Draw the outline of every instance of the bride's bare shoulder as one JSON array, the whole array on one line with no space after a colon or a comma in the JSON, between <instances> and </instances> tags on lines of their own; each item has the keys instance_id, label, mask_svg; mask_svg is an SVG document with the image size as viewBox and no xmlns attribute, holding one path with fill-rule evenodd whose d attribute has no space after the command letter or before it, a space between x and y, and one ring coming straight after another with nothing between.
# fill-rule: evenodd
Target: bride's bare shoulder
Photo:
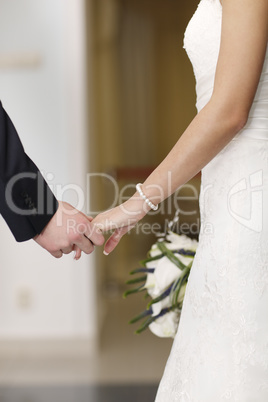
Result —
<instances>
[{"instance_id":1,"label":"bride's bare shoulder","mask_svg":"<svg viewBox=\"0 0 268 402\"><path fill-rule=\"evenodd\" d=\"M214 85L213 98L221 103L231 112L238 109L238 114L243 115L247 117L255 95L264 63L266 53L268 37L267 23L268 21L268 0L222 0L222 22L221 41Z\"/></svg>"}]
</instances>

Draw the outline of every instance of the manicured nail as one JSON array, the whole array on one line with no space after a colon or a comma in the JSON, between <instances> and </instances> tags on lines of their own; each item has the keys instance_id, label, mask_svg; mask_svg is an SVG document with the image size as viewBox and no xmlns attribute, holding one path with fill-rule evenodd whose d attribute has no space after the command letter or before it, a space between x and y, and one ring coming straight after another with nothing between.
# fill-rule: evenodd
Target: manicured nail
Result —
<instances>
[{"instance_id":1,"label":"manicured nail","mask_svg":"<svg viewBox=\"0 0 268 402\"><path fill-rule=\"evenodd\" d=\"M75 260L76 259L77 251L75 249L73 252L73 259Z\"/></svg>"},{"instance_id":2,"label":"manicured nail","mask_svg":"<svg viewBox=\"0 0 268 402\"><path fill-rule=\"evenodd\" d=\"M104 250L103 253L106 257L107 256L110 254Z\"/></svg>"}]
</instances>

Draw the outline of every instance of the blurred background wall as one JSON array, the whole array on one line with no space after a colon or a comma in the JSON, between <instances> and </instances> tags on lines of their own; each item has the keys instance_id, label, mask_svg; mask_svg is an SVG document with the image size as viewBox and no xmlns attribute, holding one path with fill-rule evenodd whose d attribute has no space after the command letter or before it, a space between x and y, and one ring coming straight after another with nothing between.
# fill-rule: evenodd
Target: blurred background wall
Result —
<instances>
[{"instance_id":1,"label":"blurred background wall","mask_svg":"<svg viewBox=\"0 0 268 402\"><path fill-rule=\"evenodd\" d=\"M27 152L38 166L59 198L64 199L76 205L78 200L75 194L64 187L73 182L85 189L88 160L86 114L85 25L84 1L80 0L0 0L0 92L1 100L17 129ZM21 244L17 244L1 218L0 240L1 244L0 259L0 339L65 338L96 338L95 312L94 257L85 256L77 265L70 256L57 261L32 241Z\"/></svg>"},{"instance_id":2,"label":"blurred background wall","mask_svg":"<svg viewBox=\"0 0 268 402\"><path fill-rule=\"evenodd\" d=\"M94 213L111 207L115 199L114 181L120 190L129 185L123 196L132 195L136 182L142 182L166 155L195 115L194 79L191 66L183 47L183 34L187 24L197 5L196 0L0 0L0 98L18 130L26 150L42 171L58 197L77 206L78 199L72 191L61 192L57 185L64 186L74 183L86 191L86 173L97 174L90 181L90 208L86 212ZM167 357L170 341L156 339L151 333L139 340L127 326L127 320L140 310L144 302L135 296L124 302L121 297L130 270L137 267L156 238L154 232L140 230L125 236L120 245L108 258L103 256L101 247L90 257L85 256L77 263L68 256L56 261L31 241L23 244L16 244L2 219L0 225L0 352L6 353L7 342L54 340L58 348L70 339L90 350L96 346L107 353L99 368L100 375L130 378L154 378L153 366L158 376ZM192 187L181 189L180 207L189 213L181 213L180 223L186 222L193 230L186 234L198 237L198 196L200 181L198 175L190 183ZM172 218L178 206L172 199L165 202L161 214L147 216L145 221L151 225L157 221L163 229L166 220ZM146 347L148 359L140 370L138 356L144 355ZM128 353L132 353L133 365L124 365ZM151 354L156 349L162 364ZM121 365L121 369L115 365L115 358ZM96 374L97 363L94 359L94 370Z\"/></svg>"},{"instance_id":3,"label":"blurred background wall","mask_svg":"<svg viewBox=\"0 0 268 402\"><path fill-rule=\"evenodd\" d=\"M98 0L87 2L87 21L89 96L92 111L90 124L90 160L92 170L113 176L120 191L129 186L123 193L125 197L132 195L135 190L135 184L144 180L147 176L164 158L183 132L195 114L195 83L191 65L183 47L183 37L186 26L197 4L196 0L179 1L153 0ZM138 232L134 230L123 238L119 247L107 259L97 251L98 314L100 327L101 321L109 311L109 298L122 294L129 271L138 266L139 260L143 259L156 237L153 231L144 232L141 228ZM180 223L192 224L196 232L191 234L191 229L185 234L198 237L198 210L199 176L190 182L194 189L185 187L180 191L181 202L178 206L172 197L163 204L162 212L145 217L144 222L152 226L156 221L164 229L166 220L171 220L179 207L190 214L180 214ZM92 181L92 210L107 209L113 205L115 193L114 186L110 180L98 178Z\"/></svg>"}]
</instances>

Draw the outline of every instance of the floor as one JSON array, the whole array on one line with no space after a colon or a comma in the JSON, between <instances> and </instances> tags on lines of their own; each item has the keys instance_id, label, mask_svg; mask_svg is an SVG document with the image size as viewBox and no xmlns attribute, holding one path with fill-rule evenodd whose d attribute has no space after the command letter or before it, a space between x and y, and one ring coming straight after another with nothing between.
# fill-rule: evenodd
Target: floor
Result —
<instances>
[{"instance_id":1,"label":"floor","mask_svg":"<svg viewBox=\"0 0 268 402\"><path fill-rule=\"evenodd\" d=\"M106 386L68 386L58 386L20 387L15 388L5 387L0 388L0 401L3 402L125 402L146 402L153 401L156 393L156 385L142 385L118 386L114 385Z\"/></svg>"},{"instance_id":2,"label":"floor","mask_svg":"<svg viewBox=\"0 0 268 402\"><path fill-rule=\"evenodd\" d=\"M22 351L18 350L12 354L8 353L0 353L0 402L95 402L146 402L153 402L159 381L162 375L164 368L172 343L172 339L159 339L148 331L138 335L133 334L136 327L128 324L129 319L139 312L144 306L142 299L134 295L125 300L120 297L114 297L109 300L109 313L106 320L100 350L92 355L76 353L70 358L70 354L56 357L46 352L44 347L43 353L35 353L34 348Z\"/></svg>"}]
</instances>

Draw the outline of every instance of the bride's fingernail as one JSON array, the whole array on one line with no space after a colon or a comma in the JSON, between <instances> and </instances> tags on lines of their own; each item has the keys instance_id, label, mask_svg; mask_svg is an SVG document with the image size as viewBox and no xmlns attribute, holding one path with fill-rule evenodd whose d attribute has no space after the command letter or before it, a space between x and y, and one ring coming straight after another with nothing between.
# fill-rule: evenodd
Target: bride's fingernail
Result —
<instances>
[{"instance_id":1,"label":"bride's fingernail","mask_svg":"<svg viewBox=\"0 0 268 402\"><path fill-rule=\"evenodd\" d=\"M104 251L103 250L103 254L106 256L110 255L109 254L108 252Z\"/></svg>"},{"instance_id":2,"label":"bride's fingernail","mask_svg":"<svg viewBox=\"0 0 268 402\"><path fill-rule=\"evenodd\" d=\"M75 260L76 259L77 251L75 249L73 252L73 259Z\"/></svg>"}]
</instances>

